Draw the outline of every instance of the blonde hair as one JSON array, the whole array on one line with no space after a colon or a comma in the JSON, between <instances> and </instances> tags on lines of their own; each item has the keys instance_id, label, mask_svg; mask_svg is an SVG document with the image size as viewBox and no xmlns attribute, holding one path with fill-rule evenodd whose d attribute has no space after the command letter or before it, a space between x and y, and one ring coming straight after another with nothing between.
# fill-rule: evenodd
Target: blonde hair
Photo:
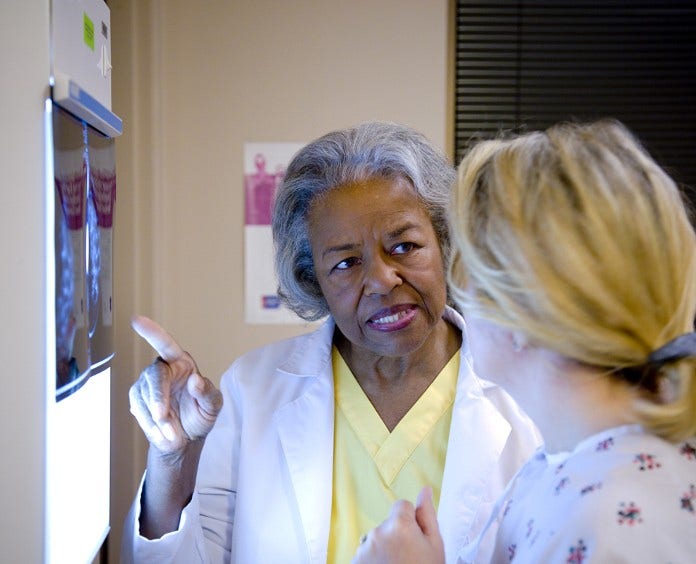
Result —
<instances>
[{"instance_id":1,"label":"blonde hair","mask_svg":"<svg viewBox=\"0 0 696 564\"><path fill-rule=\"evenodd\" d=\"M606 120L590 124L560 124L542 132L478 143L463 159L449 217L453 251L448 273L453 297L464 308L490 320L526 334L530 341L581 363L606 368L607 372L624 378L646 364L650 353L681 334L692 331L696 312L696 237L678 187L619 122ZM642 424L664 437L675 441L696 434L696 363L689 357L662 366L648 380L638 382L644 392L634 406ZM660 401L656 389L669 381L674 391L669 401Z\"/></svg>"}]
</instances>

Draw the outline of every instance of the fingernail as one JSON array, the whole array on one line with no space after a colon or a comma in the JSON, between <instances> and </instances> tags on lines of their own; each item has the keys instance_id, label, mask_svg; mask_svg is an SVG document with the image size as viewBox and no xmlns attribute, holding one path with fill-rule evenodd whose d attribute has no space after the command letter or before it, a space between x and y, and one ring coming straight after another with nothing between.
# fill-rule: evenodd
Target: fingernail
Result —
<instances>
[{"instance_id":1,"label":"fingernail","mask_svg":"<svg viewBox=\"0 0 696 564\"><path fill-rule=\"evenodd\" d=\"M202 377L197 373L195 373L191 376L194 376L193 384L196 390L200 392L204 391L205 387L205 384Z\"/></svg>"}]
</instances>

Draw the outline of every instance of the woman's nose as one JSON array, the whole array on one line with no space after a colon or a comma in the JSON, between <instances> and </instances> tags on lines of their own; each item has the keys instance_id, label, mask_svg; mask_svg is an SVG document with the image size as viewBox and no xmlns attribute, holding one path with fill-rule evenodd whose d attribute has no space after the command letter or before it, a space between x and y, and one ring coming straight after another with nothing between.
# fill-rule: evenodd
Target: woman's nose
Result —
<instances>
[{"instance_id":1,"label":"woman's nose","mask_svg":"<svg viewBox=\"0 0 696 564\"><path fill-rule=\"evenodd\" d=\"M395 264L387 257L380 256L371 258L367 263L365 270L364 286L366 295L379 294L383 295L388 293L402 283L402 279Z\"/></svg>"}]
</instances>

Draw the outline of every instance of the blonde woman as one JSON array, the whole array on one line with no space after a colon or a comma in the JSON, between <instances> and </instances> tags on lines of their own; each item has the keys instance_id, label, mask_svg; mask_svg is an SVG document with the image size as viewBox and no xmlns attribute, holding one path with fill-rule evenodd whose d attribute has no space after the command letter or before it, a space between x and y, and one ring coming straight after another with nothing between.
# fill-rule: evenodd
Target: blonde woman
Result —
<instances>
[{"instance_id":1,"label":"blonde woman","mask_svg":"<svg viewBox=\"0 0 696 564\"><path fill-rule=\"evenodd\" d=\"M625 127L611 120L587 125L564 124L511 139L484 142L474 147L459 166L459 181L450 216L454 252L448 276L465 317L468 343L477 374L504 387L537 424L546 442L510 483L488 525L496 523L460 552L459 562L485 561L475 547L495 543L492 562L692 562L696 551L696 336L693 325L696 314L696 238L678 188ZM358 551L355 562L444 562L428 489L415 506L405 501L396 503L388 520L370 533Z\"/></svg>"}]
</instances>

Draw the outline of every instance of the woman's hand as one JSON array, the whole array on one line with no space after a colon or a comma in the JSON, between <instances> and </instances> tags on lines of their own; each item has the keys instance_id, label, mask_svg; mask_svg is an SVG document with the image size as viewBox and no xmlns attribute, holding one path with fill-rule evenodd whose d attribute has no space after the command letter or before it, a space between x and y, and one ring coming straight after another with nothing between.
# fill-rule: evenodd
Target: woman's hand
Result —
<instances>
[{"instance_id":1,"label":"woman's hand","mask_svg":"<svg viewBox=\"0 0 696 564\"><path fill-rule=\"evenodd\" d=\"M201 376L195 362L161 326L146 317L137 317L132 320L133 329L156 350L159 356L152 364L145 368L131 388L129 394L131 412L135 417L150 443L146 476L141 499L140 534L149 539L154 539L178 528L182 510L192 496L203 443L205 438L212 428L222 407L222 394L210 380Z\"/></svg>"},{"instance_id":2,"label":"woman's hand","mask_svg":"<svg viewBox=\"0 0 696 564\"><path fill-rule=\"evenodd\" d=\"M415 507L410 502L403 500L395 502L388 518L381 524L371 531L361 543L353 560L352 564L444 564L445 560L443 543L439 530L436 513L432 499L432 489L426 486L420 493Z\"/></svg>"},{"instance_id":3,"label":"woman's hand","mask_svg":"<svg viewBox=\"0 0 696 564\"><path fill-rule=\"evenodd\" d=\"M222 395L210 380L201 376L193 358L179 346L170 334L151 319L139 316L132 319L132 328L155 349L159 356L154 362L144 369L129 391L130 409L151 444L163 457L176 459L183 454L190 442L204 439L212 428L222 405Z\"/></svg>"}]
</instances>

